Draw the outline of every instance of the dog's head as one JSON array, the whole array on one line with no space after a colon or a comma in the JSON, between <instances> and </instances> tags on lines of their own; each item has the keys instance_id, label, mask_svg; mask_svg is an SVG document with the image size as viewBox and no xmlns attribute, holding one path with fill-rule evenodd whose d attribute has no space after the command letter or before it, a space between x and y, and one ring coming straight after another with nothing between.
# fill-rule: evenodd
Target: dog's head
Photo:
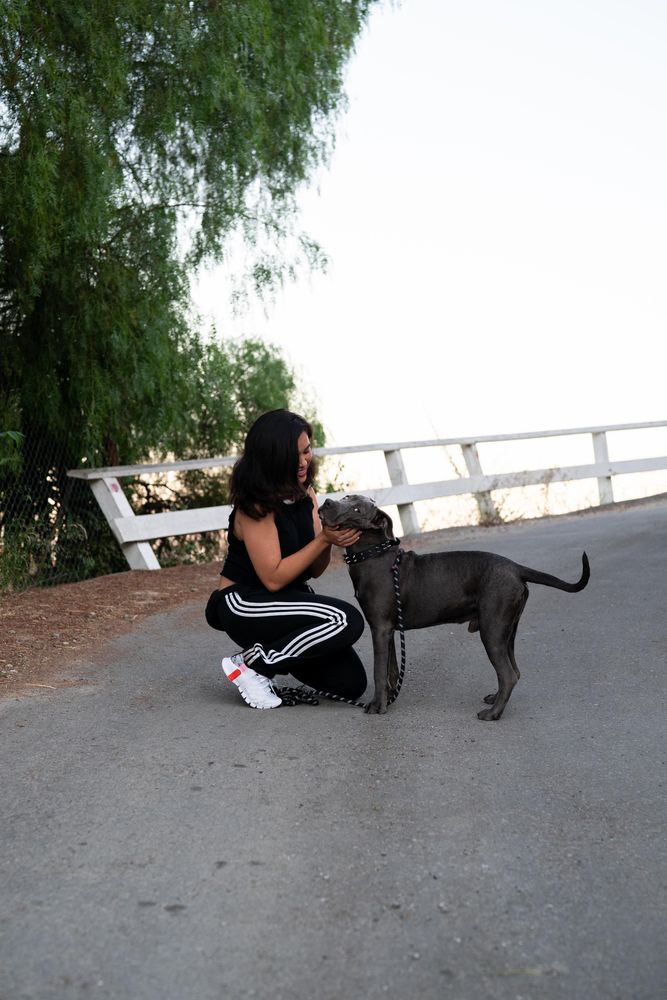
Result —
<instances>
[{"instance_id":1,"label":"dog's head","mask_svg":"<svg viewBox=\"0 0 667 1000\"><path fill-rule=\"evenodd\" d=\"M367 531L381 532L385 538L394 538L392 520L388 515L377 507L373 500L363 495L350 494L337 501L326 499L319 509L319 515L323 525L330 527L356 528L362 532Z\"/></svg>"}]
</instances>

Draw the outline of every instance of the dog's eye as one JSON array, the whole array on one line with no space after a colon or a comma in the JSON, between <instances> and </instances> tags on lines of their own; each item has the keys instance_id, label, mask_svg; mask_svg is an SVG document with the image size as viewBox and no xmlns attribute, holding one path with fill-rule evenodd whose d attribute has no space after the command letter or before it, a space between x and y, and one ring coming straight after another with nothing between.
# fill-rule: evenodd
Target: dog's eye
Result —
<instances>
[{"instance_id":1,"label":"dog's eye","mask_svg":"<svg viewBox=\"0 0 667 1000\"><path fill-rule=\"evenodd\" d=\"M353 507L353 511L358 513L359 511L360 513L360 509L359 507L355 507L354 509Z\"/></svg>"}]
</instances>

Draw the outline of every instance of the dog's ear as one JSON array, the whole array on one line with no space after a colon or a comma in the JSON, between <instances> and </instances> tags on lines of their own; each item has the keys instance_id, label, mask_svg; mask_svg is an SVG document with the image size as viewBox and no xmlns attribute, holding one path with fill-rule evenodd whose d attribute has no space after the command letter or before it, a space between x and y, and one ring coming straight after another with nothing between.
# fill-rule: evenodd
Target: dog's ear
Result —
<instances>
[{"instance_id":1,"label":"dog's ear","mask_svg":"<svg viewBox=\"0 0 667 1000\"><path fill-rule=\"evenodd\" d=\"M381 528L384 532L386 538L394 539L393 522L390 516L378 508L373 518L374 527Z\"/></svg>"}]
</instances>

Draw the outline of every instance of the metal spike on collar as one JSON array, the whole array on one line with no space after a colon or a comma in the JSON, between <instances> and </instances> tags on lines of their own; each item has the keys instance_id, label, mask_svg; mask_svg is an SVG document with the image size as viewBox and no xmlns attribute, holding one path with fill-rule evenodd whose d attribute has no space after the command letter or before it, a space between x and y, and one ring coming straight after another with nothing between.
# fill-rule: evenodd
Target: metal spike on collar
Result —
<instances>
[{"instance_id":1,"label":"metal spike on collar","mask_svg":"<svg viewBox=\"0 0 667 1000\"><path fill-rule=\"evenodd\" d=\"M371 558L380 556L394 547L400 544L398 539L387 539L358 553L349 553L345 552L344 557L345 562L349 565L357 564Z\"/></svg>"}]
</instances>

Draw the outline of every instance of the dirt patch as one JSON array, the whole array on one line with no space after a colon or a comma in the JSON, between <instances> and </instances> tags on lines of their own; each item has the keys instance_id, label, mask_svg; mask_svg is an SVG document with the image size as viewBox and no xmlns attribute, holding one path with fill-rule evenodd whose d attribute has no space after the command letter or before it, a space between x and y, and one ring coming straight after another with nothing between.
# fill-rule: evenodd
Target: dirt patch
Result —
<instances>
[{"instance_id":1,"label":"dirt patch","mask_svg":"<svg viewBox=\"0 0 667 1000\"><path fill-rule=\"evenodd\" d=\"M2 594L0 601L0 697L62 686L67 683L60 675L93 650L98 651L107 642L130 631L144 619L153 614L174 609L188 602L200 600L203 609L210 593L215 587L219 564L177 566L155 572L129 571L56 587L31 589L17 594Z\"/></svg>"}]
</instances>

